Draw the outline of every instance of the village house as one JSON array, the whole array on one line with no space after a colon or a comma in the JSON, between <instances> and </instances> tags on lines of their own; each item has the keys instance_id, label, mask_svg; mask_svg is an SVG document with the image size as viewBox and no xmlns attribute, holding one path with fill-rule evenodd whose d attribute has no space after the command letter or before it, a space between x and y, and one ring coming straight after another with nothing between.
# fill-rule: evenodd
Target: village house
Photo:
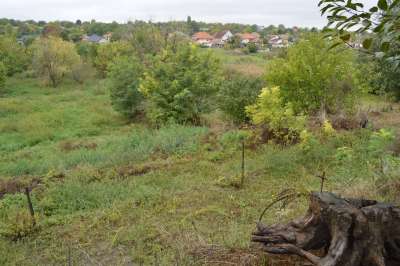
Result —
<instances>
[{"instance_id":1,"label":"village house","mask_svg":"<svg viewBox=\"0 0 400 266\"><path fill-rule=\"evenodd\" d=\"M196 32L192 37L192 41L193 41L201 46L206 47L212 47L213 42L214 38L209 33L205 32Z\"/></svg>"},{"instance_id":2,"label":"village house","mask_svg":"<svg viewBox=\"0 0 400 266\"><path fill-rule=\"evenodd\" d=\"M272 34L269 38L268 43L271 48L284 48L289 46L289 42L287 36L273 35Z\"/></svg>"},{"instance_id":3,"label":"village house","mask_svg":"<svg viewBox=\"0 0 400 266\"><path fill-rule=\"evenodd\" d=\"M82 37L82 41L91 42L89 43L104 44L110 42L111 36L111 34L107 34L104 36L100 36L96 34L91 34L93 35L85 35Z\"/></svg>"},{"instance_id":4,"label":"village house","mask_svg":"<svg viewBox=\"0 0 400 266\"><path fill-rule=\"evenodd\" d=\"M259 33L253 32L255 33L249 33L237 34L237 36L241 39L241 43L242 45L246 45L250 43L260 44L261 38Z\"/></svg>"},{"instance_id":5,"label":"village house","mask_svg":"<svg viewBox=\"0 0 400 266\"><path fill-rule=\"evenodd\" d=\"M234 36L231 31L227 30L219 32L218 32L214 35L213 46L214 47L224 47L225 44Z\"/></svg>"}]
</instances>

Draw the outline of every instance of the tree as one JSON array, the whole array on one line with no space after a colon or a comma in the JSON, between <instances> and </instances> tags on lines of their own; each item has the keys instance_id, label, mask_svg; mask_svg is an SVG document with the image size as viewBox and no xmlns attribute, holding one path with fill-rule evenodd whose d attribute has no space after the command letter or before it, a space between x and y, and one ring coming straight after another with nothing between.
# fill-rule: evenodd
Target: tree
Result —
<instances>
[{"instance_id":1,"label":"tree","mask_svg":"<svg viewBox=\"0 0 400 266\"><path fill-rule=\"evenodd\" d=\"M97 56L97 51L98 45L88 42L80 42L76 44L76 48L77 52L81 57L81 58L85 60L83 61L92 62L92 64Z\"/></svg>"},{"instance_id":2,"label":"tree","mask_svg":"<svg viewBox=\"0 0 400 266\"><path fill-rule=\"evenodd\" d=\"M123 56L128 56L134 54L133 48L128 42L122 41L113 42L106 44L100 45L97 49L97 53L96 57L93 62L95 67L103 78L106 77L108 66L117 58Z\"/></svg>"},{"instance_id":3,"label":"tree","mask_svg":"<svg viewBox=\"0 0 400 266\"><path fill-rule=\"evenodd\" d=\"M334 31L332 29L329 31L331 35L339 35L342 41L348 43L352 37L349 31L354 30L358 33L372 32L368 38L363 41L363 47L366 49L372 49L375 43L378 47L378 51L375 51L375 56L379 58L386 57L391 61L395 63L396 67L400 65L400 49L398 49L400 42L400 0L378 0L376 5L366 11L364 4L353 0L321 0L319 4L322 14L328 14L328 23L327 27L333 27ZM391 46L397 46L396 50L390 54L388 53Z\"/></svg>"},{"instance_id":4,"label":"tree","mask_svg":"<svg viewBox=\"0 0 400 266\"><path fill-rule=\"evenodd\" d=\"M220 65L219 61L209 53L204 53L200 51L196 47L189 45L182 45L177 49L168 48L155 58L153 66L146 71L139 90L145 95L149 102L149 107L147 114L150 120L154 123L159 124L171 121L179 123L188 123L199 124L201 115L210 111L211 99L209 98L217 92L221 84Z\"/></svg>"},{"instance_id":5,"label":"tree","mask_svg":"<svg viewBox=\"0 0 400 266\"><path fill-rule=\"evenodd\" d=\"M3 89L4 89L6 77L7 71L5 66L0 60L0 91L1 93Z\"/></svg>"},{"instance_id":6,"label":"tree","mask_svg":"<svg viewBox=\"0 0 400 266\"><path fill-rule=\"evenodd\" d=\"M374 88L375 92L392 94L398 100L400 100L400 67L395 67L386 60L382 58L377 58L371 62L373 62L373 75L369 76L369 79L373 88Z\"/></svg>"},{"instance_id":7,"label":"tree","mask_svg":"<svg viewBox=\"0 0 400 266\"><path fill-rule=\"evenodd\" d=\"M233 37L229 39L226 45L226 47L231 49L240 48L242 45L241 39L238 35L234 35Z\"/></svg>"},{"instance_id":8,"label":"tree","mask_svg":"<svg viewBox=\"0 0 400 266\"><path fill-rule=\"evenodd\" d=\"M263 80L260 78L249 77L234 71L227 73L225 80L221 86L217 96L218 102L218 108L222 111L237 124L245 122L248 122L249 119L246 113L245 108L250 105L254 104L264 84Z\"/></svg>"},{"instance_id":9,"label":"tree","mask_svg":"<svg viewBox=\"0 0 400 266\"><path fill-rule=\"evenodd\" d=\"M16 37L10 36L2 36L0 39L0 60L5 66L7 70L7 75L10 76L23 71L28 67L30 59L24 47L17 43Z\"/></svg>"},{"instance_id":10,"label":"tree","mask_svg":"<svg viewBox=\"0 0 400 266\"><path fill-rule=\"evenodd\" d=\"M343 47L328 50L332 43L324 39L320 35L312 34L307 37L288 49L287 59L276 59L269 62L267 69L266 79L269 86L279 86L281 91L281 95L285 103L291 103L296 113L315 113L320 110L323 121L325 116L326 112L334 113L347 107L352 107L353 96L357 91L356 69L354 63L354 55L351 50Z\"/></svg>"},{"instance_id":11,"label":"tree","mask_svg":"<svg viewBox=\"0 0 400 266\"><path fill-rule=\"evenodd\" d=\"M132 29L130 38L130 42L134 49L137 55L141 60L145 60L147 55L154 56L162 50L165 45L165 41L167 36L163 36L159 28L157 28L154 24L150 23L139 22L135 22Z\"/></svg>"},{"instance_id":12,"label":"tree","mask_svg":"<svg viewBox=\"0 0 400 266\"><path fill-rule=\"evenodd\" d=\"M121 113L127 118L132 119L143 111L142 100L143 102L143 97L139 90L140 79L143 73L142 66L137 58L132 56L128 57L124 56L118 58L109 66L107 75L108 79L108 84L111 94L111 101L115 110Z\"/></svg>"},{"instance_id":13,"label":"tree","mask_svg":"<svg viewBox=\"0 0 400 266\"><path fill-rule=\"evenodd\" d=\"M55 22L51 22L53 23L49 23L43 28L42 35L45 37L61 37L63 30L62 26L59 23Z\"/></svg>"},{"instance_id":14,"label":"tree","mask_svg":"<svg viewBox=\"0 0 400 266\"><path fill-rule=\"evenodd\" d=\"M72 67L80 62L80 58L76 51L74 46L72 43L64 41L62 39L54 37L47 38L42 38L36 41L33 45L33 52L34 50L33 61L34 69L41 75L55 88L60 83L67 73L71 73Z\"/></svg>"}]
</instances>

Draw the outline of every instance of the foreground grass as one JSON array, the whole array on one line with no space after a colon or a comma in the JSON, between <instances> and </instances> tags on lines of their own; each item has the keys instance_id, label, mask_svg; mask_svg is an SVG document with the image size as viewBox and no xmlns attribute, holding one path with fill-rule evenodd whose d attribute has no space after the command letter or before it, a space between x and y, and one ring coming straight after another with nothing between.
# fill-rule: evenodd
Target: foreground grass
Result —
<instances>
[{"instance_id":1,"label":"foreground grass","mask_svg":"<svg viewBox=\"0 0 400 266\"><path fill-rule=\"evenodd\" d=\"M381 200L398 202L396 187L384 187L394 181L399 172L398 158L386 152L383 141L369 130L339 133L289 147L262 144L250 139L246 154L246 178L244 188L238 189L241 166L240 133L236 130L217 130L213 128L178 126L172 125L157 130L138 125L129 125L111 109L104 83L100 81L78 87L66 84L57 89L44 88L35 80L11 80L6 96L0 99L0 152L0 181L36 178L40 180L31 193L37 217L37 226L33 229L26 207L26 197L20 193L6 195L0 202L0 265L66 265L69 259L73 265L193 265L199 264L227 265L236 264L273 265L270 258L264 257L250 248L249 237L263 208L283 190L290 189L301 192L319 190L318 174L325 170L329 178L326 189L353 196L372 197ZM284 222L303 213L307 205L305 197L284 205L278 205L271 209L263 219L269 223Z\"/></svg>"}]
</instances>

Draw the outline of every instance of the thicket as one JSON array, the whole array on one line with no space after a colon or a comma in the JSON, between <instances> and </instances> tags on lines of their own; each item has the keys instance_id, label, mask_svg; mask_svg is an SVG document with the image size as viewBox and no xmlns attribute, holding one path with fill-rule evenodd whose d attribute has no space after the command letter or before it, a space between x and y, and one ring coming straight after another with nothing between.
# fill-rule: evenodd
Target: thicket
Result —
<instances>
[{"instance_id":1,"label":"thicket","mask_svg":"<svg viewBox=\"0 0 400 266\"><path fill-rule=\"evenodd\" d=\"M155 57L151 67L146 70L140 86L140 90L148 101L148 105L147 116L152 123L159 124L170 122L200 124L201 115L210 111L213 101L211 97L217 93L222 81L221 69L219 61L210 53L204 53L194 46L188 45L181 45L176 49L168 48Z\"/></svg>"},{"instance_id":2,"label":"thicket","mask_svg":"<svg viewBox=\"0 0 400 266\"><path fill-rule=\"evenodd\" d=\"M279 86L282 99L285 104L290 103L293 109L296 113L304 113L313 114L320 112L323 117L327 113L335 113L345 110L351 109L354 105L354 99L358 92L357 77L357 70L355 66L355 60L354 53L349 49L342 47L333 49L329 49L331 45L330 41L324 39L319 35L310 35L288 49L287 59L274 59L268 65L266 73L267 86Z\"/></svg>"},{"instance_id":3,"label":"thicket","mask_svg":"<svg viewBox=\"0 0 400 266\"><path fill-rule=\"evenodd\" d=\"M103 44L98 46L96 52L96 56L93 62L94 65L101 77L105 78L106 76L109 65L117 58L123 56L128 56L134 54L134 50L132 46L128 42L122 41L112 42L107 44Z\"/></svg>"},{"instance_id":4,"label":"thicket","mask_svg":"<svg viewBox=\"0 0 400 266\"><path fill-rule=\"evenodd\" d=\"M54 87L58 86L67 74L70 74L74 66L80 63L80 58L75 49L74 44L55 37L50 37L46 38L41 38L35 41L33 45L33 66L35 71L41 76L50 84Z\"/></svg>"},{"instance_id":5,"label":"thicket","mask_svg":"<svg viewBox=\"0 0 400 266\"><path fill-rule=\"evenodd\" d=\"M144 109L143 102L144 98L140 91L139 92L140 80L144 70L142 65L138 59L133 56L128 57L119 57L109 66L107 74L108 78L108 86L110 90L111 100L114 109L121 113L127 118L131 119L140 114L143 113Z\"/></svg>"},{"instance_id":6,"label":"thicket","mask_svg":"<svg viewBox=\"0 0 400 266\"><path fill-rule=\"evenodd\" d=\"M236 71L228 71L224 76L225 79L220 88L218 93L217 102L218 108L230 119L237 124L248 122L250 121L245 109L248 105L254 104L264 85L264 80L260 77L247 76Z\"/></svg>"},{"instance_id":7,"label":"thicket","mask_svg":"<svg viewBox=\"0 0 400 266\"><path fill-rule=\"evenodd\" d=\"M14 74L22 72L27 69L30 64L31 57L29 56L29 52L24 47L17 43L15 36L9 35L0 36L0 60L5 66L7 70L7 75L10 76L14 75Z\"/></svg>"}]
</instances>

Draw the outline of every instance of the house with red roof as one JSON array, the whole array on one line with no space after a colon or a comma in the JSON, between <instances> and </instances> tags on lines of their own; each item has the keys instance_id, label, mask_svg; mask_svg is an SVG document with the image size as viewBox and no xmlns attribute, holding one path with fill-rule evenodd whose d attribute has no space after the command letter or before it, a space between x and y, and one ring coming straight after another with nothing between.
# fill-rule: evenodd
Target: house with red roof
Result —
<instances>
[{"instance_id":1,"label":"house with red roof","mask_svg":"<svg viewBox=\"0 0 400 266\"><path fill-rule=\"evenodd\" d=\"M255 33L247 33L237 34L241 40L241 43L244 45L246 45L250 43L254 43L259 44L261 40L259 34L254 32Z\"/></svg>"},{"instance_id":2,"label":"house with red roof","mask_svg":"<svg viewBox=\"0 0 400 266\"><path fill-rule=\"evenodd\" d=\"M204 32L197 32L192 36L192 40L196 43L204 47L211 47L213 43L214 37L209 34L210 33Z\"/></svg>"}]
</instances>

